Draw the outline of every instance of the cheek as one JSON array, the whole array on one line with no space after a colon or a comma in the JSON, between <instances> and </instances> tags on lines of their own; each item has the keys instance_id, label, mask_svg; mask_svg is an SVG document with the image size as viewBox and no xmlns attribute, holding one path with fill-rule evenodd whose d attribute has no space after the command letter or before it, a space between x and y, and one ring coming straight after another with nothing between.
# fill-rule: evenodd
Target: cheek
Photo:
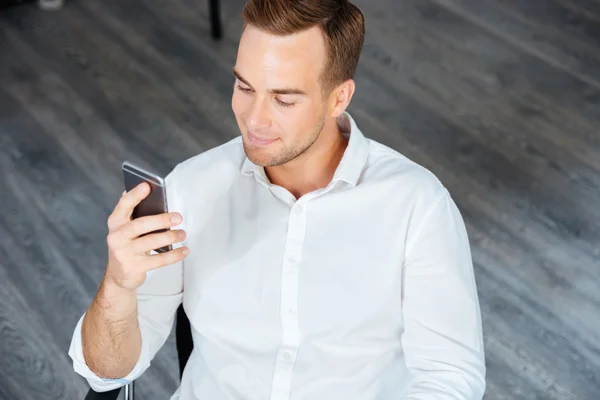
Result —
<instances>
[{"instance_id":1,"label":"cheek","mask_svg":"<svg viewBox=\"0 0 600 400\"><path fill-rule=\"evenodd\" d=\"M250 104L249 101L248 96L241 94L237 91L233 92L231 106L236 118L241 118L246 112Z\"/></svg>"},{"instance_id":2,"label":"cheek","mask_svg":"<svg viewBox=\"0 0 600 400\"><path fill-rule=\"evenodd\" d=\"M319 109L314 104L306 103L297 104L297 106L289 108L281 108L278 112L274 113L274 118L280 126L285 127L285 130L291 132L305 132L315 125L318 119L319 113Z\"/></svg>"}]
</instances>

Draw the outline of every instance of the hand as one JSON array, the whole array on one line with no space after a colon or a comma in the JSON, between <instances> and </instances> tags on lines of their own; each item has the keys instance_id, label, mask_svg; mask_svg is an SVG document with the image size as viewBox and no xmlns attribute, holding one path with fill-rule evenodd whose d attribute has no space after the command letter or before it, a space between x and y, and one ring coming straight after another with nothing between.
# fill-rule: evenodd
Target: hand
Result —
<instances>
[{"instance_id":1,"label":"hand","mask_svg":"<svg viewBox=\"0 0 600 400\"><path fill-rule=\"evenodd\" d=\"M150 186L144 182L128 192L123 194L109 218L107 222L109 232L107 237L108 251L108 262L104 279L107 283L114 284L123 289L133 291L144 283L148 271L175 263L185 258L190 251L186 246L163 253L151 255L149 251L184 240L186 236L184 230L168 230L164 232L150 234L140 237L141 235L161 229L169 228L178 225L182 222L182 216L178 213L168 213L131 219L134 208L150 194Z\"/></svg>"}]
</instances>

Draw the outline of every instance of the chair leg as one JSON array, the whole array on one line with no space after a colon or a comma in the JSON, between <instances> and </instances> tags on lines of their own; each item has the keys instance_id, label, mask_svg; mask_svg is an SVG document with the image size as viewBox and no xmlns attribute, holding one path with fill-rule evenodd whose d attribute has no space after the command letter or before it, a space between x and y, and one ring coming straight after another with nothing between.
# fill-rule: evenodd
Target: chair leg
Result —
<instances>
[{"instance_id":1,"label":"chair leg","mask_svg":"<svg viewBox=\"0 0 600 400\"><path fill-rule=\"evenodd\" d=\"M221 39L223 34L222 29L222 25L219 0L209 0L209 10L211 29L211 34L214 39Z\"/></svg>"},{"instance_id":2,"label":"chair leg","mask_svg":"<svg viewBox=\"0 0 600 400\"><path fill-rule=\"evenodd\" d=\"M135 382L130 382L132 383L128 384L124 387L124 396L125 400L134 400L134 394Z\"/></svg>"}]
</instances>

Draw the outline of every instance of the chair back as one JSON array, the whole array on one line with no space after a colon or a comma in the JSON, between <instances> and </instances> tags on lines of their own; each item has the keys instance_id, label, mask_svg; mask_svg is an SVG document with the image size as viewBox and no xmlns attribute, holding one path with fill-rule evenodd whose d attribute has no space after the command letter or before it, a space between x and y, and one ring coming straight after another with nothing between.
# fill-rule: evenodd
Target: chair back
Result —
<instances>
[{"instance_id":1,"label":"chair back","mask_svg":"<svg viewBox=\"0 0 600 400\"><path fill-rule=\"evenodd\" d=\"M182 377L185 367L193 349L193 342L191 328L189 320L185 312L182 303L177 310L176 323L176 345L178 357L180 373L180 378Z\"/></svg>"}]
</instances>

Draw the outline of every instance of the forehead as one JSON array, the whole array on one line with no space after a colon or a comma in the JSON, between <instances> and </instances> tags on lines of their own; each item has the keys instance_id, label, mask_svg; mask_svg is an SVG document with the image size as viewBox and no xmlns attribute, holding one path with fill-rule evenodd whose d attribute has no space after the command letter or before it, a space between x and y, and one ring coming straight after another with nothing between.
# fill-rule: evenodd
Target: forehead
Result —
<instances>
[{"instance_id":1,"label":"forehead","mask_svg":"<svg viewBox=\"0 0 600 400\"><path fill-rule=\"evenodd\" d=\"M322 33L317 27L295 34L286 36L276 36L249 25L241 37L236 64L236 68L244 78L248 79L252 85L264 85L268 88L293 85L307 87L317 83L322 71L326 56L325 46Z\"/></svg>"}]
</instances>

